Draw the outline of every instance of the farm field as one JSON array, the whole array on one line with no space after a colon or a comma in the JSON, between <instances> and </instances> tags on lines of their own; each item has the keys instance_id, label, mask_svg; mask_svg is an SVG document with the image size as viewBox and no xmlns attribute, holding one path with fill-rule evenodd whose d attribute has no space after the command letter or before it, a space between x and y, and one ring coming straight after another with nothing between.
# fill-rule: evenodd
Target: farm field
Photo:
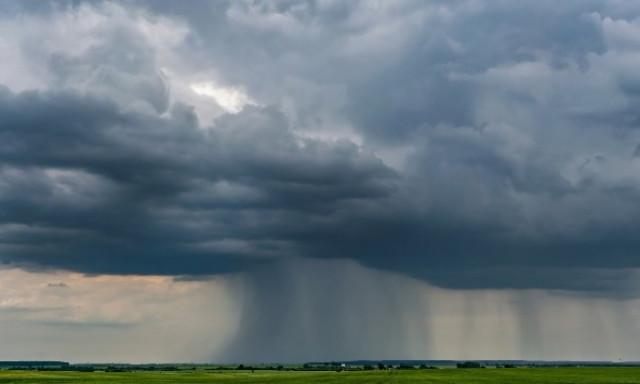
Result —
<instances>
[{"instance_id":1,"label":"farm field","mask_svg":"<svg viewBox=\"0 0 640 384\"><path fill-rule=\"evenodd\" d=\"M36 371L18 371L4 370L0 371L0 383L183 383L448 383L464 384L476 383L499 384L503 383L534 384L557 384L580 383L588 384L621 383L627 384L636 383L640 384L640 367L583 367L579 368L528 368L506 369L461 369L415 370L396 371L392 373L385 371L321 372L287 372L259 371L254 373L234 371L230 372L209 372L205 371L185 372L58 372Z\"/></svg>"}]
</instances>

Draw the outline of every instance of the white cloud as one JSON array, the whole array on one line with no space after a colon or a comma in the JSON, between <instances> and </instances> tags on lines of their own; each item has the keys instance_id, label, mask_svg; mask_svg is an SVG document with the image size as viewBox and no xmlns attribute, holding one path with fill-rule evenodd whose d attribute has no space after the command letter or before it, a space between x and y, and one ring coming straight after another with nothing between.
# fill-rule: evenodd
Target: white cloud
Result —
<instances>
[{"instance_id":1,"label":"white cloud","mask_svg":"<svg viewBox=\"0 0 640 384\"><path fill-rule=\"evenodd\" d=\"M250 97L249 97L243 89L239 87L222 87L210 82L205 82L203 83L197 83L190 86L193 92L199 95L209 97L215 100L215 102L225 109L228 113L239 113L245 105L259 105Z\"/></svg>"}]
</instances>

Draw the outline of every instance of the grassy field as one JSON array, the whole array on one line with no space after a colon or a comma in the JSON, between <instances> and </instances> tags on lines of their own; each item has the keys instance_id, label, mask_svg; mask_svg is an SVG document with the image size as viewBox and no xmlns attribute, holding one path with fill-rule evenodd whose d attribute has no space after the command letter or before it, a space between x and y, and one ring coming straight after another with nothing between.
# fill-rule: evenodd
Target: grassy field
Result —
<instances>
[{"instance_id":1,"label":"grassy field","mask_svg":"<svg viewBox=\"0 0 640 384\"><path fill-rule=\"evenodd\" d=\"M456 369L397 371L391 374L386 371L331 372L281 372L265 371L253 373L247 372L207 372L203 371L187 372L126 372L118 373L96 372L89 373L75 372L17 371L4 370L0 372L0 383L449 383L534 384L599 383L635 383L640 384L640 368L617 367L613 368L588 368L528 368L506 369L470 369L466 370Z\"/></svg>"}]
</instances>

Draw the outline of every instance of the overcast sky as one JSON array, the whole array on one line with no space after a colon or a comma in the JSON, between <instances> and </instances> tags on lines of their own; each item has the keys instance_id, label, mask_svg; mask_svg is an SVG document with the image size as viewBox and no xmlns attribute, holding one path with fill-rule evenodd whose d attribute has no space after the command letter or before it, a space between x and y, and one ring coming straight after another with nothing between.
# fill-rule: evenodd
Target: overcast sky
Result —
<instances>
[{"instance_id":1,"label":"overcast sky","mask_svg":"<svg viewBox=\"0 0 640 384\"><path fill-rule=\"evenodd\" d=\"M12 352L0 351L0 359L37 357L123 361L218 361L365 358L575 358L640 360L640 311L640 3L625 1L191 1L6 1L0 2L0 342L17 346ZM111 341L88 354L82 347L88 339ZM151 345L139 342L159 333L172 335ZM76 343L67 341L66 334L84 335ZM512 333L497 342L505 328ZM389 339L374 339L383 331Z\"/></svg>"}]
</instances>

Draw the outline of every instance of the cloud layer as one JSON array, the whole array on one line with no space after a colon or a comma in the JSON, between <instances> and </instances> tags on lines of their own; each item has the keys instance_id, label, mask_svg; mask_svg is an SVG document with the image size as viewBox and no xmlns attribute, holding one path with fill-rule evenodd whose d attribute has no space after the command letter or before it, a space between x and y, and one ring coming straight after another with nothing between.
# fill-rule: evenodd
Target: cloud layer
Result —
<instances>
[{"instance_id":1,"label":"cloud layer","mask_svg":"<svg viewBox=\"0 0 640 384\"><path fill-rule=\"evenodd\" d=\"M32 273L17 269L0 269L0 283L3 288L0 294L0 337L3 341L2 360L63 360L78 363L96 362L111 363L208 362L212 350L226 345L236 332L239 312L230 291L235 287L222 279L203 281L178 282L168 276L89 276L64 271ZM215 307L209 304L215 300ZM214 327L217 332L209 332Z\"/></svg>"},{"instance_id":2,"label":"cloud layer","mask_svg":"<svg viewBox=\"0 0 640 384\"><path fill-rule=\"evenodd\" d=\"M472 1L432 2L205 2L190 4L151 2L5 3L0 22L4 58L0 73L0 260L27 268L59 268L90 273L205 275L247 270L282 259L341 258L423 279L441 286L459 288L547 288L577 290L618 297L637 296L640 208L640 142L639 123L640 7L627 2L578 1L521 3Z\"/></svg>"}]
</instances>

